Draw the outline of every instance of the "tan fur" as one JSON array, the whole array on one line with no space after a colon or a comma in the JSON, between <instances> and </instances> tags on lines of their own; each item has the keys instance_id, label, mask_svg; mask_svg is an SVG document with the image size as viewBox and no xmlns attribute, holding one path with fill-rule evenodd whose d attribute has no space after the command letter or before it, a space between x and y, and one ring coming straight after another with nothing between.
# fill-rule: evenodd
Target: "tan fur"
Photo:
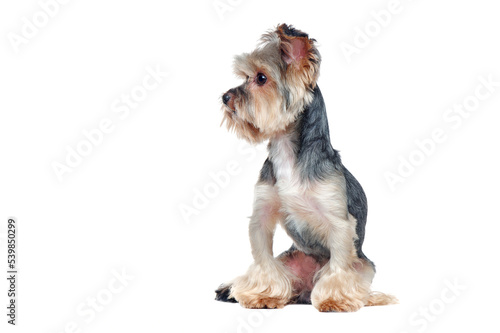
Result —
<instances>
[{"instance_id":1,"label":"tan fur","mask_svg":"<svg viewBox=\"0 0 500 333\"><path fill-rule=\"evenodd\" d=\"M365 305L366 306L377 306L394 304L398 304L399 303L398 299L395 296L386 294L379 292L371 292Z\"/></svg>"},{"instance_id":2,"label":"tan fur","mask_svg":"<svg viewBox=\"0 0 500 333\"><path fill-rule=\"evenodd\" d=\"M277 168L275 185L257 184L255 191L254 211L250 223L250 237L255 261L245 275L234 280L231 294L242 306L250 308L280 308L287 304L293 296L293 274L278 260L272 254L272 240L277 223L284 223L291 218L297 225L312 229L326 247L334 254L329 261L317 274L315 278L316 282L311 295L312 304L320 311L340 311L347 312L356 311L365 306L393 304L397 301L393 296L372 292L370 286L375 272L370 264L357 257L354 242L357 238L355 218L347 212L347 202L344 178L339 174L321 181L308 182L300 180L293 166L295 162L294 146L290 144L294 137L294 131L273 136L269 149L272 162Z\"/></svg>"},{"instance_id":3,"label":"tan fur","mask_svg":"<svg viewBox=\"0 0 500 333\"><path fill-rule=\"evenodd\" d=\"M291 166L294 162L293 146L287 144L293 138L293 134L280 135L273 138L270 148L270 157L274 164L279 166L279 172L276 173L277 181L276 186L283 210L285 221L290 218L300 227L301 223L304 227L312 229L326 247L334 254L329 261L317 274L316 283L311 295L312 304L320 311L356 311L364 305L375 305L384 301L393 305L395 298L379 293L372 293L370 287L374 274L372 266L357 257L354 242L357 238L355 229L357 220L347 212L347 202L344 178L339 175L320 181L308 182L300 181L299 177Z\"/></svg>"},{"instance_id":4,"label":"tan fur","mask_svg":"<svg viewBox=\"0 0 500 333\"><path fill-rule=\"evenodd\" d=\"M224 113L222 124L226 123L228 130L236 132L239 137L247 140L252 143L259 143L268 139L277 133L285 131L289 125L295 121L300 113L312 100L312 92L319 74L320 57L312 39L301 37L293 37L283 34L283 26L279 26L277 30L267 33L261 39L260 47L251 53L245 53L235 58L234 69L235 74L246 80L242 86L250 93L237 95L234 102L235 109L231 110L227 106L223 105L222 109ZM305 55L297 64L293 63L285 68L281 58L281 53L290 51L293 40L300 40L307 48ZM263 73L269 78L265 88L255 84L254 80L257 73ZM288 105L280 93L283 88L284 81L290 90Z\"/></svg>"},{"instance_id":5,"label":"tan fur","mask_svg":"<svg viewBox=\"0 0 500 333\"><path fill-rule=\"evenodd\" d=\"M274 258L272 248L272 240L277 222L282 218L280 201L276 191L272 186L264 184L256 184L255 193L254 211L250 223L250 238L252 249L252 253L255 261L250 267L245 275L238 277L232 282L231 295L243 306L249 308L281 308L289 302L293 292L292 283L294 277L285 267L282 262Z\"/></svg>"},{"instance_id":6,"label":"tan fur","mask_svg":"<svg viewBox=\"0 0 500 333\"><path fill-rule=\"evenodd\" d=\"M306 228L313 229L316 235L320 235L323 245L330 249L332 256L330 260L317 274L317 281L311 295L312 304L320 311L355 311L362 307L369 298L371 278L369 274L362 275L355 268L355 264L359 267L365 266L356 255L353 241L357 238L355 230L356 222L354 218L348 214L345 193L345 184L342 177L333 177L324 181L311 184L306 184L295 182L277 182L281 200L286 212L297 223L303 223Z\"/></svg>"},{"instance_id":7,"label":"tan fur","mask_svg":"<svg viewBox=\"0 0 500 333\"><path fill-rule=\"evenodd\" d=\"M304 108L312 102L314 89L318 78L321 59L314 40L297 30L291 30L285 24L264 35L259 46L255 51L235 57L234 72L245 81L242 85L231 90L231 98L223 103L223 121L229 130L234 130L238 136L252 143L258 143L269 139L269 157L274 167L276 185L258 183L255 188L255 201L249 229L254 262L245 274L232 281L230 296L236 299L242 306L250 308L280 308L289 303L294 294L293 286L296 278L280 259L274 257L272 247L276 224L280 223L286 228L286 223L293 223L296 230L306 229L314 234L322 245L330 250L331 258L315 275L311 298L312 303L319 311L356 311L363 306L390 304L398 302L393 296L372 292L370 287L375 271L370 263L358 258L354 243L357 238L355 218L348 213L345 178L340 172L322 180L305 180L297 173L295 144L299 130L293 127ZM255 79L262 73L268 78L264 85Z\"/></svg>"}]
</instances>

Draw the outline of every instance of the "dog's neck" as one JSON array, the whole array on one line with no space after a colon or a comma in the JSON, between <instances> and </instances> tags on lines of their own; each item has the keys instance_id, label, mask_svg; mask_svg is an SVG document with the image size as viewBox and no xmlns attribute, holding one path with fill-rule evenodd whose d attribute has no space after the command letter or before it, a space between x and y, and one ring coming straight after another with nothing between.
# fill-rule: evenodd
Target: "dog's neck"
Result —
<instances>
[{"instance_id":1,"label":"dog's neck","mask_svg":"<svg viewBox=\"0 0 500 333\"><path fill-rule=\"evenodd\" d=\"M313 101L307 106L306 106L295 122L289 126L285 132L275 135L270 139L268 148L269 152L269 158L273 164L276 179L290 179L295 175L299 175L302 179L306 178L311 179L321 175L323 171L322 168L329 163L323 163L328 160L341 163L337 152L331 147L325 104L320 90L317 85L313 93Z\"/></svg>"},{"instance_id":2,"label":"dog's neck","mask_svg":"<svg viewBox=\"0 0 500 333\"><path fill-rule=\"evenodd\" d=\"M299 146L298 138L299 138L298 132L294 131L287 131L280 134L275 135L269 142L268 148L269 152L269 158L273 165L274 173L277 180L283 179L286 180L291 180L297 167L297 153Z\"/></svg>"}]
</instances>

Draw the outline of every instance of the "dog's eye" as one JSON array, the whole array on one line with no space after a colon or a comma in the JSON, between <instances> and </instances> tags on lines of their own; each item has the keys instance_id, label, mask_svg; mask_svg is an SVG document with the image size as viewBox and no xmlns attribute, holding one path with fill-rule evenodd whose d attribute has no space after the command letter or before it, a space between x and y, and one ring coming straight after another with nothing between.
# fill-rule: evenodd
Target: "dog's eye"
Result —
<instances>
[{"instance_id":1,"label":"dog's eye","mask_svg":"<svg viewBox=\"0 0 500 333\"><path fill-rule=\"evenodd\" d=\"M256 83L260 86L264 85L267 81L267 77L263 74L262 73L258 73L255 80L256 80Z\"/></svg>"}]
</instances>

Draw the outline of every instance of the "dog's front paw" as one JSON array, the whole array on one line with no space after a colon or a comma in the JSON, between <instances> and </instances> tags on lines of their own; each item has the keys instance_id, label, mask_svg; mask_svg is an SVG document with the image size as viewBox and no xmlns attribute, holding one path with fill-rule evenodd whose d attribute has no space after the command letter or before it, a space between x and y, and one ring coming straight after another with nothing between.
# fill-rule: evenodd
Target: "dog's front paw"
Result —
<instances>
[{"instance_id":1,"label":"dog's front paw","mask_svg":"<svg viewBox=\"0 0 500 333\"><path fill-rule=\"evenodd\" d=\"M292 285L291 281L293 277L289 271L279 263L273 263L273 265L262 266L254 264L251 266L246 274L235 279L232 283L230 290L229 297L232 297L244 307L260 309L261 308L283 308L290 300L292 296Z\"/></svg>"},{"instance_id":2,"label":"dog's front paw","mask_svg":"<svg viewBox=\"0 0 500 333\"><path fill-rule=\"evenodd\" d=\"M289 302L289 298L268 297L261 295L247 295L238 297L238 301L243 307L253 309L264 309L262 308L270 309L283 308Z\"/></svg>"},{"instance_id":3,"label":"dog's front paw","mask_svg":"<svg viewBox=\"0 0 500 333\"><path fill-rule=\"evenodd\" d=\"M369 284L360 277L360 275L353 271L345 271L339 270L335 271L327 270L320 278L314 287L311 296L312 305L322 312L355 312L365 305L367 299L369 294Z\"/></svg>"},{"instance_id":4,"label":"dog's front paw","mask_svg":"<svg viewBox=\"0 0 500 333\"><path fill-rule=\"evenodd\" d=\"M342 298L330 298L321 301L317 304L312 304L321 312L353 312L357 311L364 306L363 302L358 300Z\"/></svg>"}]
</instances>

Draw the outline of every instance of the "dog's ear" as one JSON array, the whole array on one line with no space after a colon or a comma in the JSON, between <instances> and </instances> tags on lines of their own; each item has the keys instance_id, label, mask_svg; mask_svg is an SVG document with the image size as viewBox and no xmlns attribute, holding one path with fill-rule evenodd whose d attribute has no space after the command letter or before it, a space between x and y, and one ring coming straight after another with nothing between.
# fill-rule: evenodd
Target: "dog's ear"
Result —
<instances>
[{"instance_id":1,"label":"dog's ear","mask_svg":"<svg viewBox=\"0 0 500 333\"><path fill-rule=\"evenodd\" d=\"M306 57L308 52L312 47L313 41L310 41L307 34L291 26L284 24L280 24L277 28L276 32L279 37L281 42L280 46L282 54L282 58L288 65L292 64L297 65L304 61Z\"/></svg>"},{"instance_id":2,"label":"dog's ear","mask_svg":"<svg viewBox=\"0 0 500 333\"><path fill-rule=\"evenodd\" d=\"M305 33L286 24L282 24L277 27L276 33L280 40L280 46L281 56L284 62L288 65L289 69L297 74L305 74L304 81L310 84L316 81L319 74L320 56L314 44L315 40L309 38L308 34Z\"/></svg>"}]
</instances>

